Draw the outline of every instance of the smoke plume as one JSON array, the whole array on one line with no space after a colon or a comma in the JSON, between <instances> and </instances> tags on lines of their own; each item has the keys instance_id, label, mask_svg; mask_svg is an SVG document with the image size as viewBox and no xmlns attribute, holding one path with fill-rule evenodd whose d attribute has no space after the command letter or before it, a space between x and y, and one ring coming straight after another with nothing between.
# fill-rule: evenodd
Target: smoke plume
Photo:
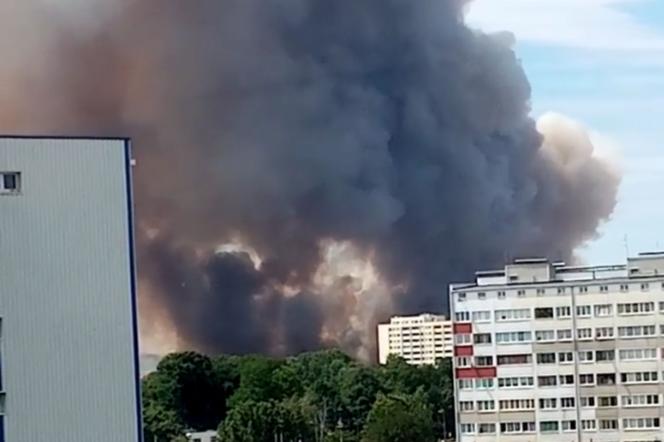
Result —
<instances>
[{"instance_id":1,"label":"smoke plume","mask_svg":"<svg viewBox=\"0 0 664 442\"><path fill-rule=\"evenodd\" d=\"M145 339L167 324L173 325L178 346L213 352L263 352L280 355L334 344L368 358L375 321L394 313L446 310L446 284L470 278L475 269L501 265L506 257L526 254L571 260L576 247L595 236L599 224L611 215L620 178L598 155L584 129L560 116L547 116L538 124L529 117L530 86L513 50L509 35L486 35L465 26L462 0L117 0L113 2L98 0L4 0L0 5L0 128L4 132L132 136L137 164L135 171L142 327Z\"/></svg>"}]
</instances>

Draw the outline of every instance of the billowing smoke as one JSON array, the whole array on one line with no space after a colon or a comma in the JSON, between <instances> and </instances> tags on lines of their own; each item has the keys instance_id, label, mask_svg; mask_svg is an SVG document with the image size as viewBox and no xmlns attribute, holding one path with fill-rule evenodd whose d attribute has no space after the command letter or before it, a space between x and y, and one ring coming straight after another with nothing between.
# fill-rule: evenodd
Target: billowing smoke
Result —
<instances>
[{"instance_id":1,"label":"billowing smoke","mask_svg":"<svg viewBox=\"0 0 664 442\"><path fill-rule=\"evenodd\" d=\"M589 137L580 126L556 115L545 116L538 126L529 116L530 87L506 35L486 35L469 29L463 22L463 0L117 0L3 1L0 6L0 129L6 132L111 135L128 135L134 139L143 333L147 339L172 323L178 346L210 351L288 353L334 344L367 357L375 321L393 313L446 310L446 284L470 278L475 269L501 265L505 258L520 255L543 255L572 260L575 248L592 237L614 208L619 176L597 156Z\"/></svg>"}]
</instances>

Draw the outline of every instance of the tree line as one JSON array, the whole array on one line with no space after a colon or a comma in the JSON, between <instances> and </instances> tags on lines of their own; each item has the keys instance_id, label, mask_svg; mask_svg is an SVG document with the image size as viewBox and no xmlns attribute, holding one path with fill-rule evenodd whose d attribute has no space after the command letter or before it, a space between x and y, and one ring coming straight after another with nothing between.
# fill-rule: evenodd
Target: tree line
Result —
<instances>
[{"instance_id":1,"label":"tree line","mask_svg":"<svg viewBox=\"0 0 664 442\"><path fill-rule=\"evenodd\" d=\"M258 355L209 357L195 352L172 353L161 360L156 370L143 378L142 386L145 441L150 442L171 442L183 440L186 431L217 430L219 442L430 442L454 436L453 385L450 361L445 359L432 366L414 366L397 357L391 357L384 366L367 366L336 350L325 350L283 359L275 359Z\"/></svg>"}]
</instances>

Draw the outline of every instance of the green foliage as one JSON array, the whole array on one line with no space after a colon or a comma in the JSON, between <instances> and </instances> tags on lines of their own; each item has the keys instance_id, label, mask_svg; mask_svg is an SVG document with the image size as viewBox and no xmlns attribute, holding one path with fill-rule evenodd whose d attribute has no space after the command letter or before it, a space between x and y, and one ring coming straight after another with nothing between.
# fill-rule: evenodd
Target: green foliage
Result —
<instances>
[{"instance_id":1,"label":"green foliage","mask_svg":"<svg viewBox=\"0 0 664 442\"><path fill-rule=\"evenodd\" d=\"M433 427L432 413L423 394L419 392L414 395L404 395L380 396L375 403L367 419L362 436L362 442L436 442Z\"/></svg>"},{"instance_id":2,"label":"green foliage","mask_svg":"<svg viewBox=\"0 0 664 442\"><path fill-rule=\"evenodd\" d=\"M298 441L337 442L381 441L386 442L406 440L424 442L432 435L443 438L454 431L452 368L448 360L437 365L418 367L409 365L402 359L392 357L384 367L373 367L360 364L338 350L324 350L282 360L259 356L220 356L212 359L193 352L171 354L162 360L156 371L143 379L144 414L146 441L170 442L183 433L185 429L206 430L217 428L221 442L294 442Z\"/></svg>"},{"instance_id":3,"label":"green foliage","mask_svg":"<svg viewBox=\"0 0 664 442\"><path fill-rule=\"evenodd\" d=\"M249 400L241 403L232 409L218 430L220 442L272 442L276 440L294 441L301 440L311 440L311 423L308 417L308 410L305 404L297 400L257 402Z\"/></svg>"}]
</instances>

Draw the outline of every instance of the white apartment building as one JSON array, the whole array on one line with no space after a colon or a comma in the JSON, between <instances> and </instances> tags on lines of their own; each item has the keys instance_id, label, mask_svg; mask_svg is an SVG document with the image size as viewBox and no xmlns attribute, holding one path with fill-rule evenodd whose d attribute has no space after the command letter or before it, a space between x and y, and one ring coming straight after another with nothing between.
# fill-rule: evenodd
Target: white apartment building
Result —
<instances>
[{"instance_id":1,"label":"white apartment building","mask_svg":"<svg viewBox=\"0 0 664 442\"><path fill-rule=\"evenodd\" d=\"M121 139L63 139L0 137L0 375L0 442L90 442L135 442L142 440L136 333L135 292L129 141Z\"/></svg>"},{"instance_id":2,"label":"white apartment building","mask_svg":"<svg viewBox=\"0 0 664 442\"><path fill-rule=\"evenodd\" d=\"M458 441L547 441L592 442L664 441L664 253L649 253L628 259L626 265L591 267L571 267L538 259L518 260L499 271L477 272L475 282L450 285L450 309L454 324L454 341L455 398Z\"/></svg>"},{"instance_id":3,"label":"white apartment building","mask_svg":"<svg viewBox=\"0 0 664 442\"><path fill-rule=\"evenodd\" d=\"M378 347L380 364L385 364L389 355L396 355L402 357L409 363L417 365L426 364L433 364L441 358L452 357L453 353L453 345L452 322L444 316L429 314L423 314L416 316L400 316L392 317L388 323L378 325Z\"/></svg>"}]
</instances>

